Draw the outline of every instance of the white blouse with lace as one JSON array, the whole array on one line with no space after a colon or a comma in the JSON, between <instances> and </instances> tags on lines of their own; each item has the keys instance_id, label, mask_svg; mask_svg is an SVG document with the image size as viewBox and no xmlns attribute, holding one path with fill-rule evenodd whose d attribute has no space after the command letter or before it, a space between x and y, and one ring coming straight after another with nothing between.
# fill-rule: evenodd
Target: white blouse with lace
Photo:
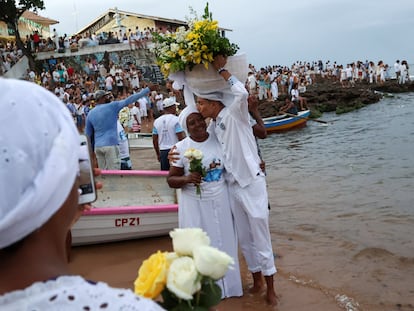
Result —
<instances>
[{"instance_id":1,"label":"white blouse with lace","mask_svg":"<svg viewBox=\"0 0 414 311\"><path fill-rule=\"evenodd\" d=\"M90 282L79 276L62 276L55 279L44 282L37 282L23 290L14 291L0 296L0 310L4 311L19 310L37 311L44 310L83 310L81 311L98 310L158 311L165 310L156 303L149 299L137 296L131 290L114 288L103 282L94 283Z\"/></svg>"}]
</instances>

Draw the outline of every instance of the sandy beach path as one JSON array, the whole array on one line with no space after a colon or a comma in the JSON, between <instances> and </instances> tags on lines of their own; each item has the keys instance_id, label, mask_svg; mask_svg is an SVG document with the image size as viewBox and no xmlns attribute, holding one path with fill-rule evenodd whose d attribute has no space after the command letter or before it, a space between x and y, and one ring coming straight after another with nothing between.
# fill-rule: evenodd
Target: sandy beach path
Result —
<instances>
[{"instance_id":1,"label":"sandy beach path","mask_svg":"<svg viewBox=\"0 0 414 311\"><path fill-rule=\"evenodd\" d=\"M75 247L72 250L70 266L73 272L81 275L90 280L106 282L114 287L133 288L133 282L137 275L137 271L143 261L158 250L171 251L172 247L170 237L160 237L106 244ZM278 270L275 280L275 287L280 300L278 307L270 307L265 304L263 293L252 295L246 292L251 283L250 274L247 270L242 255L240 258L244 291L244 296L240 298L225 299L217 306L217 310L224 311L245 310L262 311L267 310L290 311L307 311L312 310L325 311L346 310L339 307L334 298L321 288L307 284L298 283L290 279L289 275L284 272L284 266L288 266L290 262L285 262L283 254L290 247L279 244L276 250L278 255L276 263ZM131 150L131 156L134 169L140 170L147 169L159 169L159 164L155 157L154 149L145 149L143 150ZM307 254L296 254L301 257ZM296 258L295 263L301 260Z\"/></svg>"}]
</instances>

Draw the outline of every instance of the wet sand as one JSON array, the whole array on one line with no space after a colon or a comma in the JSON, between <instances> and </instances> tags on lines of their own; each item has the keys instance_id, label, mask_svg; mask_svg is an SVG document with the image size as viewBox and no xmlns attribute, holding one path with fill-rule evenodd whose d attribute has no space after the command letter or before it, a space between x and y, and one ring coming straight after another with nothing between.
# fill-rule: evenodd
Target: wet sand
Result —
<instances>
[{"instance_id":1,"label":"wet sand","mask_svg":"<svg viewBox=\"0 0 414 311\"><path fill-rule=\"evenodd\" d=\"M312 283L298 280L285 271L291 270L292 262L299 263L305 254L298 252L292 252L288 240L284 239L278 241L278 245L273 245L277 257L276 262L278 272L275 277L275 286L279 299L278 307L269 307L264 300L264 293L252 295L247 292L252 283L250 274L247 270L241 254L240 256L244 294L241 298L224 299L216 308L221 311L232 310L262 310L299 311L315 310L324 311L347 310L335 301L335 295ZM170 237L160 237L106 244L72 247L71 261L70 265L73 272L81 275L88 279L106 282L114 287L133 288L133 284L142 261L158 250L171 251L172 247ZM155 157L154 149L141 149L139 150L131 150L131 157L134 169L159 169L159 165ZM284 253L289 253L288 259L284 257ZM271 199L272 193L268 193ZM272 238L276 234L272 233Z\"/></svg>"}]
</instances>

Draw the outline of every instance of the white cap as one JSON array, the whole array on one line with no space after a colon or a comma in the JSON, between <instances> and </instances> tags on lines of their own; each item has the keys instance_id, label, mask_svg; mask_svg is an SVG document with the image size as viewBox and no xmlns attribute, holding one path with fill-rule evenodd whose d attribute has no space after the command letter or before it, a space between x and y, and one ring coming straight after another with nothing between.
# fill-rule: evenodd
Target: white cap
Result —
<instances>
[{"instance_id":1,"label":"white cap","mask_svg":"<svg viewBox=\"0 0 414 311\"><path fill-rule=\"evenodd\" d=\"M181 104L177 103L175 97L170 97L163 100L163 108L167 108L172 106L175 105L177 106Z\"/></svg>"}]
</instances>

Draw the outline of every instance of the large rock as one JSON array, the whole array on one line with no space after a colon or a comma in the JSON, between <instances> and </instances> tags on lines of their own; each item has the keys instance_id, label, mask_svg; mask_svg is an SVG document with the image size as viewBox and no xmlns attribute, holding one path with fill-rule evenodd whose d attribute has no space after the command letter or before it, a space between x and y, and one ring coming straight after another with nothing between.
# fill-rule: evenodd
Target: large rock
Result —
<instances>
[{"instance_id":1,"label":"large rock","mask_svg":"<svg viewBox=\"0 0 414 311\"><path fill-rule=\"evenodd\" d=\"M338 114L347 112L358 109L370 104L376 103L385 95L389 95L389 93L414 92L414 82L409 82L403 85L398 84L395 80L387 81L382 85L363 82L356 83L355 87L347 88L342 88L340 82L327 79L317 79L313 85L308 86L306 92L300 95L307 99L308 105L312 112L311 117L319 117L324 112L330 112L334 111ZM269 102L263 99L259 105L259 110L263 118L275 115L284 102L286 95L280 95L278 100Z\"/></svg>"}]
</instances>

